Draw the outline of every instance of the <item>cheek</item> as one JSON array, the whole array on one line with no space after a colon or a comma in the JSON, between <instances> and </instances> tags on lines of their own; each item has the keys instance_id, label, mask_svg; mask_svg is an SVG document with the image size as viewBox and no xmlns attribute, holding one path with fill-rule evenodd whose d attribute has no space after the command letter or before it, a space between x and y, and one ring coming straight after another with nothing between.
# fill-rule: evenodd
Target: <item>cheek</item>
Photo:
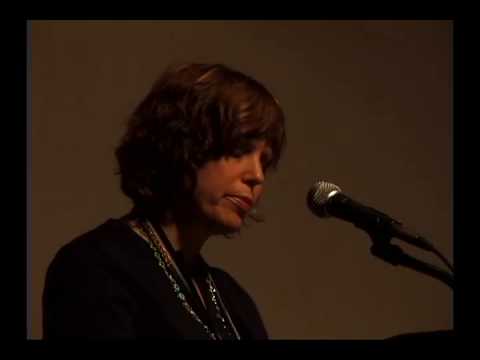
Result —
<instances>
[{"instance_id":1,"label":"cheek","mask_svg":"<svg viewBox=\"0 0 480 360\"><path fill-rule=\"evenodd\" d=\"M209 187L201 186L204 184L198 184L198 185L195 191L195 199L197 202L201 207L211 205L213 205L218 202L219 197L215 190L215 187Z\"/></svg>"},{"instance_id":2,"label":"cheek","mask_svg":"<svg viewBox=\"0 0 480 360\"><path fill-rule=\"evenodd\" d=\"M200 195L205 199L218 202L223 195L226 190L227 190L230 179L229 172L225 170L225 165L221 162L213 162L206 165L197 172L197 185L196 192Z\"/></svg>"},{"instance_id":3,"label":"cheek","mask_svg":"<svg viewBox=\"0 0 480 360\"><path fill-rule=\"evenodd\" d=\"M211 176L211 172L207 174L198 174L200 175L197 179L197 184L195 191L195 197L198 202L202 205L213 205L217 203L220 199L222 195L220 190L222 189L221 184L218 177Z\"/></svg>"}]
</instances>

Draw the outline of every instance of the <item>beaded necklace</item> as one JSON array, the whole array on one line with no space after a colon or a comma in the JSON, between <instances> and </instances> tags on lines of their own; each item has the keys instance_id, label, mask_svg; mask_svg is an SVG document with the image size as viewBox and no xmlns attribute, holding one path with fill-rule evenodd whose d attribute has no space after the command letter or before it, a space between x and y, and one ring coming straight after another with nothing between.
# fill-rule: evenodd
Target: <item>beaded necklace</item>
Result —
<instances>
[{"instance_id":1,"label":"beaded necklace","mask_svg":"<svg viewBox=\"0 0 480 360\"><path fill-rule=\"evenodd\" d=\"M186 311L201 325L208 335L211 340L222 340L221 335L214 332L210 328L198 315L189 303L180 285L172 274L172 272L181 280L186 289L193 291L173 259L168 252L152 224L148 220L142 221L129 220L128 223L131 228L146 241L152 250L159 265L169 280L176 296L179 300ZM233 335L236 339L240 339L239 334L221 298L212 276L208 273L206 279L210 299L215 309L215 316L222 326L223 330ZM222 309L227 318L222 315Z\"/></svg>"}]
</instances>

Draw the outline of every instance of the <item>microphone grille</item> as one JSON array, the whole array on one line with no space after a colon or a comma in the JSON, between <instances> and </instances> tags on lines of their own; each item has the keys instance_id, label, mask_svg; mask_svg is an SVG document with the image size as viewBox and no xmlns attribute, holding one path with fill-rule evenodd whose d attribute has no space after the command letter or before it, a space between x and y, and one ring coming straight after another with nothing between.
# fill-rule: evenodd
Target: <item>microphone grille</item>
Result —
<instances>
[{"instance_id":1,"label":"microphone grille","mask_svg":"<svg viewBox=\"0 0 480 360\"><path fill-rule=\"evenodd\" d=\"M325 181L318 181L312 186L308 192L307 197L307 204L311 211L320 217L327 217L329 216L326 210L326 205L329 198L335 192L341 192L341 188L336 185Z\"/></svg>"}]
</instances>

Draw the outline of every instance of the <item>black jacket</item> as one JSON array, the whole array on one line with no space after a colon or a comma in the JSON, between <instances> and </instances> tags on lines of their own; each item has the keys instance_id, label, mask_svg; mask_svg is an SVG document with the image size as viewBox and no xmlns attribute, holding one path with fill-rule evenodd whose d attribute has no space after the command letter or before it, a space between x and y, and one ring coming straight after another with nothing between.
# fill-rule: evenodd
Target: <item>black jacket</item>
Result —
<instances>
[{"instance_id":1,"label":"black jacket","mask_svg":"<svg viewBox=\"0 0 480 360\"><path fill-rule=\"evenodd\" d=\"M111 219L95 229L75 239L60 249L48 268L43 296L43 335L45 339L64 337L103 338L125 338L156 337L172 339L208 339L208 335L203 328L184 308L175 295L170 283L158 264L148 244L131 230L128 225L119 220ZM235 325L242 339L267 339L267 334L264 325L254 303L249 295L229 274L217 268L209 268L211 273Z\"/></svg>"}]
</instances>

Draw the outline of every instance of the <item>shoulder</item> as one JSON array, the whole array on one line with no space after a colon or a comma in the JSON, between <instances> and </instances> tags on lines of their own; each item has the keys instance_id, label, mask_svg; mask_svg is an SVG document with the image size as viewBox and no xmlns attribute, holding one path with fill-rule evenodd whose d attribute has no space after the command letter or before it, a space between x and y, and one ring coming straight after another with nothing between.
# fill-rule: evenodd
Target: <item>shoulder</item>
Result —
<instances>
[{"instance_id":1,"label":"shoulder","mask_svg":"<svg viewBox=\"0 0 480 360\"><path fill-rule=\"evenodd\" d=\"M85 337L110 336L132 336L131 320L138 308L136 297L125 274L109 254L107 246L115 247L115 251L130 254L130 250L124 246L129 246L134 249L138 242L122 240L123 232L115 228L118 224L108 221L75 238L60 248L55 255L47 270L42 298L42 302L44 321L44 336L48 337L79 336ZM126 244L134 245L111 245L122 241Z\"/></svg>"},{"instance_id":2,"label":"shoulder","mask_svg":"<svg viewBox=\"0 0 480 360\"><path fill-rule=\"evenodd\" d=\"M61 247L54 256L47 268L44 287L44 302L55 298L68 296L73 299L75 297L90 298L99 294L103 296L110 296L114 294L126 294L133 279L132 275L137 269L139 263L144 263L143 253L149 254L148 249L142 242L135 238L135 233L131 232L126 224L120 224L118 220L109 219L109 220L87 232L75 238Z\"/></svg>"},{"instance_id":3,"label":"shoulder","mask_svg":"<svg viewBox=\"0 0 480 360\"><path fill-rule=\"evenodd\" d=\"M48 271L51 272L55 270L60 271L67 269L92 268L101 266L109 262L104 249L114 247L134 245L134 241L125 241L130 235L126 226L120 220L114 219L108 219L108 220L92 229L74 238L58 249L50 263Z\"/></svg>"},{"instance_id":4,"label":"shoulder","mask_svg":"<svg viewBox=\"0 0 480 360\"><path fill-rule=\"evenodd\" d=\"M62 246L59 249L55 255L55 259L59 258L68 257L74 257L87 252L92 252L94 253L100 242L105 241L105 237L113 232L112 219L110 219L105 222L86 232L71 239L66 243Z\"/></svg>"}]
</instances>

